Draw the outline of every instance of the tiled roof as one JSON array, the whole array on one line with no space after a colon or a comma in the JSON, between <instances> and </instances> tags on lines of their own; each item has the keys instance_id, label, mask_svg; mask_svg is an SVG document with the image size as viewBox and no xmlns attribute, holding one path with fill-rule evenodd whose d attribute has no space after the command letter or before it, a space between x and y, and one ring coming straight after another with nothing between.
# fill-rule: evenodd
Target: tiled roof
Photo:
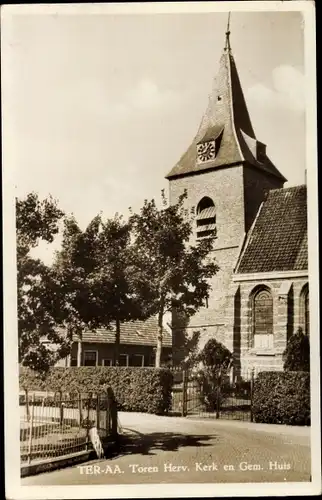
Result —
<instances>
[{"instance_id":1,"label":"tiled roof","mask_svg":"<svg viewBox=\"0 0 322 500\"><path fill-rule=\"evenodd\" d=\"M213 85L213 89L209 97L209 102L198 131L191 144L166 177L169 179L192 174L207 170L247 161L256 167L277 177L285 182L286 180L264 153L259 161L257 157L257 140L250 119L234 59L230 50L225 50L221 58L218 73ZM197 144L204 140L215 139L222 130L222 135L219 150L214 160L203 163L197 163ZM249 137L248 143L245 137Z\"/></svg>"},{"instance_id":2,"label":"tiled roof","mask_svg":"<svg viewBox=\"0 0 322 500\"><path fill-rule=\"evenodd\" d=\"M121 344L156 346L158 329L157 318L153 317L145 321L136 321L124 323L121 324L120 341ZM89 343L115 343L115 327L111 325L110 329L102 328L95 331L87 331L82 333L82 341ZM168 347L172 347L172 336L170 331L166 327L163 330L163 346ZM76 336L74 340L78 340Z\"/></svg>"},{"instance_id":3,"label":"tiled roof","mask_svg":"<svg viewBox=\"0 0 322 500\"><path fill-rule=\"evenodd\" d=\"M235 273L251 273L296 270L308 270L307 233L307 194L306 185L269 191L267 199L263 203L246 240L245 247L241 254Z\"/></svg>"}]
</instances>

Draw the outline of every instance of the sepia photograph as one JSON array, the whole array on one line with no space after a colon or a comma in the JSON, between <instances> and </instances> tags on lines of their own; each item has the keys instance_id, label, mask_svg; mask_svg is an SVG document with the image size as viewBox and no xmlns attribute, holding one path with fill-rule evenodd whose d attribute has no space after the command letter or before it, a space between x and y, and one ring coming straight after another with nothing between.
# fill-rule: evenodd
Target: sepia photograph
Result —
<instances>
[{"instance_id":1,"label":"sepia photograph","mask_svg":"<svg viewBox=\"0 0 322 500\"><path fill-rule=\"evenodd\" d=\"M1 11L2 114L3 155L4 381L5 394L6 494L7 499L208 497L224 496L309 495L321 493L320 436L319 307L315 33L314 2L214 2L29 5L4 6Z\"/></svg>"}]
</instances>

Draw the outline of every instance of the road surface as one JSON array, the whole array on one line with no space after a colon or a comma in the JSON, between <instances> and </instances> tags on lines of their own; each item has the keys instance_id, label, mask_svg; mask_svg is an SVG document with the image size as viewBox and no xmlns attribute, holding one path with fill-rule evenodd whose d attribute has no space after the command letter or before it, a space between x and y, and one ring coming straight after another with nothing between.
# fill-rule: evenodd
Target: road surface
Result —
<instances>
[{"instance_id":1,"label":"road surface","mask_svg":"<svg viewBox=\"0 0 322 500\"><path fill-rule=\"evenodd\" d=\"M120 413L119 417L123 431L130 439L117 456L104 460L99 460L22 479L21 485L59 485L157 483L208 483L310 481L310 429L268 425L209 419L203 421L171 417L160 417L142 414Z\"/></svg>"}]
</instances>

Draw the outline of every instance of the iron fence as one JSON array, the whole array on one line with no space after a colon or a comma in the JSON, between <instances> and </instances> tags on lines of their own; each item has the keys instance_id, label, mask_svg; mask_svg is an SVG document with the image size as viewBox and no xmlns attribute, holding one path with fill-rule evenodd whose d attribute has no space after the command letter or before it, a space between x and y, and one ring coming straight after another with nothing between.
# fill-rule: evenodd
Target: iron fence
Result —
<instances>
[{"instance_id":1,"label":"iron fence","mask_svg":"<svg viewBox=\"0 0 322 500\"><path fill-rule=\"evenodd\" d=\"M228 378L211 383L186 370L182 370L181 375L177 371L172 391L172 413L184 416L199 416L219 419L230 419L248 421L253 421L252 408L254 373L252 371L246 379L238 380L234 381Z\"/></svg>"},{"instance_id":2,"label":"iron fence","mask_svg":"<svg viewBox=\"0 0 322 500\"><path fill-rule=\"evenodd\" d=\"M110 393L96 394L80 394L40 392L25 392L19 394L20 420L20 447L21 463L31 463L49 458L62 456L81 451L92 449L89 430L95 426L103 443L104 442L117 435L117 414L116 405Z\"/></svg>"}]
</instances>

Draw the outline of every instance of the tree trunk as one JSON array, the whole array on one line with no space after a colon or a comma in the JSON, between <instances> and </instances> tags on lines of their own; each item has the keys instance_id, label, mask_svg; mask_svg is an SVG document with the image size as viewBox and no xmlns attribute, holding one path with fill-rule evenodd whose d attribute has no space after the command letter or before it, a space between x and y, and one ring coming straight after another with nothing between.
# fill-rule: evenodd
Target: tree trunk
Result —
<instances>
[{"instance_id":1,"label":"tree trunk","mask_svg":"<svg viewBox=\"0 0 322 500\"><path fill-rule=\"evenodd\" d=\"M114 359L114 366L118 366L119 364L120 338L120 320L118 319L116 319L116 331L115 340Z\"/></svg>"},{"instance_id":2,"label":"tree trunk","mask_svg":"<svg viewBox=\"0 0 322 500\"><path fill-rule=\"evenodd\" d=\"M155 367L159 368L161 364L162 347L163 335L163 326L164 300L162 297L160 303L160 308L158 316L158 328L157 341L156 352L155 363Z\"/></svg>"}]
</instances>

